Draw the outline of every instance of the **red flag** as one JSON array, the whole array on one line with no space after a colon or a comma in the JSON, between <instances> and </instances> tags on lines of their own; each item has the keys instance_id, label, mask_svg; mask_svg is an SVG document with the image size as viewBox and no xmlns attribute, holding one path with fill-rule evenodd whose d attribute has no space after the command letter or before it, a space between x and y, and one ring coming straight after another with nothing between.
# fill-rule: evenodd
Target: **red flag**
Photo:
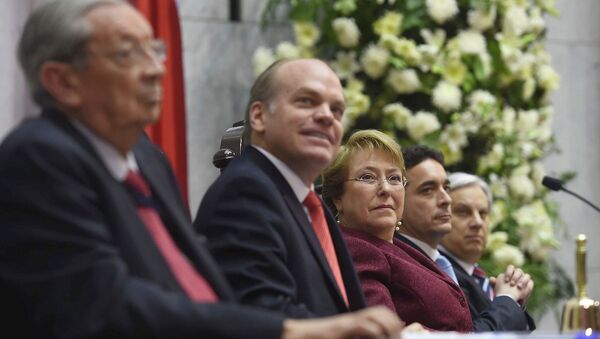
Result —
<instances>
[{"instance_id":1,"label":"red flag","mask_svg":"<svg viewBox=\"0 0 600 339\"><path fill-rule=\"evenodd\" d=\"M149 20L157 37L165 41L167 48L166 73L163 82L163 97L161 118L158 123L147 128L147 132L152 141L161 147L171 162L184 197L187 202L188 196L187 173L186 129L185 98L183 72L183 65L180 23L175 0L133 0L132 4Z\"/></svg>"}]
</instances>

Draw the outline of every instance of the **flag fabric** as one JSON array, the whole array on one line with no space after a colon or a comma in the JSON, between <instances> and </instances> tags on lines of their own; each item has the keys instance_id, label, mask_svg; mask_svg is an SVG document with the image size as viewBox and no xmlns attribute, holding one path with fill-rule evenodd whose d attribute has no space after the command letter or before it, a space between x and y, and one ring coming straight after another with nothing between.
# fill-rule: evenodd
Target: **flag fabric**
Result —
<instances>
[{"instance_id":1,"label":"flag fabric","mask_svg":"<svg viewBox=\"0 0 600 339\"><path fill-rule=\"evenodd\" d=\"M182 47L179 16L175 0L132 0L131 2L148 20L151 24L157 37L165 41L167 47L166 72L163 82L163 97L161 118L158 123L148 127L146 131L152 141L162 148L173 167L184 198L187 203L188 195L186 121Z\"/></svg>"}]
</instances>

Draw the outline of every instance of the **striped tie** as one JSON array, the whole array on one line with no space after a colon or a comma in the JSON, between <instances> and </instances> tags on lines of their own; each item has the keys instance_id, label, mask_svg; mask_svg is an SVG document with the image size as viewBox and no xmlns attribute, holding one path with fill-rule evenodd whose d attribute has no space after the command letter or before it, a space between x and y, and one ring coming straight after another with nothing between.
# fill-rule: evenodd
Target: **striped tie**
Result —
<instances>
[{"instance_id":1,"label":"striped tie","mask_svg":"<svg viewBox=\"0 0 600 339\"><path fill-rule=\"evenodd\" d=\"M472 276L482 289L485 295L489 297L491 301L494 297L494 291L491 286L489 279L487 276L486 272L481 268L479 266L475 266Z\"/></svg>"}]
</instances>

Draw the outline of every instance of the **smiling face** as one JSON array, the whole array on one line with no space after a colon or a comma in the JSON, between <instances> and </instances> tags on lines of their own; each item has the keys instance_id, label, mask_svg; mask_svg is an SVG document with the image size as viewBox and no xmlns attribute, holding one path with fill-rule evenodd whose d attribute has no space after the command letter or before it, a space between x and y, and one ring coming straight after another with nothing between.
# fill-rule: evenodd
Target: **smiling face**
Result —
<instances>
[{"instance_id":1,"label":"smiling face","mask_svg":"<svg viewBox=\"0 0 600 339\"><path fill-rule=\"evenodd\" d=\"M408 235L416 238L428 244L433 248L437 248L440 240L443 236L451 231L451 217L450 208L451 198L448 192L449 184L447 175L443 166L438 162L432 159L427 159L407 170L408 185L406 187L406 201L404 210L403 223L401 227L402 232Z\"/></svg>"},{"instance_id":2,"label":"smiling face","mask_svg":"<svg viewBox=\"0 0 600 339\"><path fill-rule=\"evenodd\" d=\"M382 151L360 150L350 159L348 167L348 179L358 178L363 179L377 178L379 182L372 184L354 180L344 182L344 189L340 198L333 201L340 216L340 222L346 227L360 230L388 241L392 240L397 221L401 219L404 206L404 185L392 185L381 179L396 180L402 180L402 172L389 155Z\"/></svg>"},{"instance_id":3,"label":"smiling face","mask_svg":"<svg viewBox=\"0 0 600 339\"><path fill-rule=\"evenodd\" d=\"M321 61L308 59L290 61L280 66L275 75L273 86L275 94L270 104L255 102L250 105L249 119L252 130L252 142L268 151L285 163L309 186L326 166L331 162L340 145L342 133L341 119L345 108L342 87L339 80L333 71Z\"/></svg>"},{"instance_id":4,"label":"smiling face","mask_svg":"<svg viewBox=\"0 0 600 339\"><path fill-rule=\"evenodd\" d=\"M451 191L452 203L452 231L443 238L441 243L449 251L458 258L473 264L477 263L483 253L487 239L488 229L488 219L489 209L487 197L482 188L477 184L473 184Z\"/></svg>"}]
</instances>

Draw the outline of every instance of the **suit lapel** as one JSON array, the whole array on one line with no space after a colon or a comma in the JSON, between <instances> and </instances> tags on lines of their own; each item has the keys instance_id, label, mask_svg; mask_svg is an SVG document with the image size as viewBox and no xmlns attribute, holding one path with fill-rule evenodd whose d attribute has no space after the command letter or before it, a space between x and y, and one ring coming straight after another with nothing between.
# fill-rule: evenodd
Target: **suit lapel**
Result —
<instances>
[{"instance_id":1,"label":"suit lapel","mask_svg":"<svg viewBox=\"0 0 600 339\"><path fill-rule=\"evenodd\" d=\"M425 258L414 258L421 262L421 264L437 274L441 278L449 284L454 288L462 292L460 288L446 273L442 271L436 263L417 245L409 239L401 234L397 233L395 236L397 239L407 244L419 252Z\"/></svg>"},{"instance_id":2,"label":"suit lapel","mask_svg":"<svg viewBox=\"0 0 600 339\"><path fill-rule=\"evenodd\" d=\"M180 192L177 188L175 179L169 176L170 172L162 170L164 163L158 163L141 145L135 148L135 153L139 168L150 185L155 199L162 209L165 226L176 243L178 247L186 256L198 271L208 282L221 299L230 300L234 299L233 293L228 287L226 280L220 272L217 265L207 251L204 237L193 232L190 219L186 209ZM139 143L149 143L146 139Z\"/></svg>"},{"instance_id":3,"label":"suit lapel","mask_svg":"<svg viewBox=\"0 0 600 339\"><path fill-rule=\"evenodd\" d=\"M258 165L275 183L283 197L284 201L306 240L313 255L320 266L328 281L334 288L337 293L339 301L345 305L344 301L336 281L330 268L320 244L316 236L312 226L302 205L298 200L295 194L289 184L274 165L262 154L253 147L247 147L244 151L243 155L248 157ZM335 247L337 253L337 244L333 243Z\"/></svg>"}]
</instances>

